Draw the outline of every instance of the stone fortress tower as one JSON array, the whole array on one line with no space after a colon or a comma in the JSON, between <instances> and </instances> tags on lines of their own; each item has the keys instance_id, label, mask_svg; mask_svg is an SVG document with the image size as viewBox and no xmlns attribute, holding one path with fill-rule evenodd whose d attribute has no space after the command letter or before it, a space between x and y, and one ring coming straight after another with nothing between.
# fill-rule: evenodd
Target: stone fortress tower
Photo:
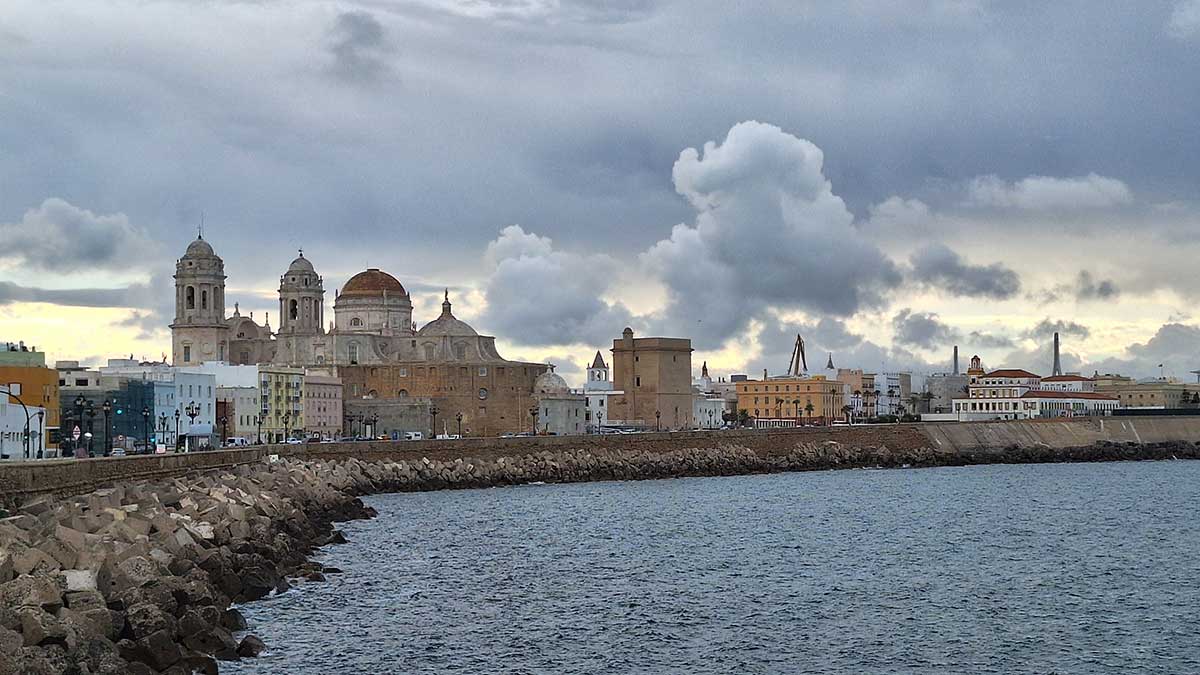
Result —
<instances>
[{"instance_id":1,"label":"stone fortress tower","mask_svg":"<svg viewBox=\"0 0 1200 675\"><path fill-rule=\"evenodd\" d=\"M217 256L211 246L200 236L187 247L184 256L177 260L175 278L175 317L171 326L173 363L177 365L191 365L214 360L221 361L227 358L229 328L226 322L224 298L226 276L222 259Z\"/></svg>"}]
</instances>

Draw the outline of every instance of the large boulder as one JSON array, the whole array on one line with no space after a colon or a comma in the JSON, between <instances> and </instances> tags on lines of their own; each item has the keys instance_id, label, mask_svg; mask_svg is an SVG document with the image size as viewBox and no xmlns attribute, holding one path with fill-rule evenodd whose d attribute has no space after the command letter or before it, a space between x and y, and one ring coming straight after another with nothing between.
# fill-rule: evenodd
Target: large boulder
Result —
<instances>
[{"instance_id":1,"label":"large boulder","mask_svg":"<svg viewBox=\"0 0 1200 675\"><path fill-rule=\"evenodd\" d=\"M67 626L52 615L38 608L26 607L19 610L21 618L21 630L25 646L46 646L52 644L58 644L68 648L68 635Z\"/></svg>"},{"instance_id":2,"label":"large boulder","mask_svg":"<svg viewBox=\"0 0 1200 675\"><path fill-rule=\"evenodd\" d=\"M11 608L26 607L38 607L53 611L62 605L62 599L65 588L65 580L57 576L23 576L6 583L0 585L0 604Z\"/></svg>"},{"instance_id":3,"label":"large boulder","mask_svg":"<svg viewBox=\"0 0 1200 675\"><path fill-rule=\"evenodd\" d=\"M237 654L242 657L247 658L257 658L266 648L265 642L253 635L247 635L242 640L237 649Z\"/></svg>"},{"instance_id":4,"label":"large boulder","mask_svg":"<svg viewBox=\"0 0 1200 675\"><path fill-rule=\"evenodd\" d=\"M167 631L173 634L175 627L175 619L153 604L143 602L129 607L126 611L126 623L134 639L140 639L160 631Z\"/></svg>"},{"instance_id":5,"label":"large boulder","mask_svg":"<svg viewBox=\"0 0 1200 675\"><path fill-rule=\"evenodd\" d=\"M170 631L160 630L136 641L139 660L160 671L165 670L181 660L182 654Z\"/></svg>"}]
</instances>

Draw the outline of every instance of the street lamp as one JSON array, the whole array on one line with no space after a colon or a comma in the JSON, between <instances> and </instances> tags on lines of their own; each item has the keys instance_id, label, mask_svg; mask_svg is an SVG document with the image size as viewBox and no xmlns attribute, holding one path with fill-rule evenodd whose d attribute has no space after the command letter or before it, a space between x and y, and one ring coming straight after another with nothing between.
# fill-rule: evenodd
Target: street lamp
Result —
<instances>
[{"instance_id":1,"label":"street lamp","mask_svg":"<svg viewBox=\"0 0 1200 675\"><path fill-rule=\"evenodd\" d=\"M174 452L179 453L179 445L178 441L181 412L177 407L174 412L175 427L175 431L173 439Z\"/></svg>"},{"instance_id":2,"label":"street lamp","mask_svg":"<svg viewBox=\"0 0 1200 675\"><path fill-rule=\"evenodd\" d=\"M81 394L75 398L74 403L75 414L74 419L77 425L82 426L84 423L84 411L85 399ZM75 450L74 444L78 443L78 441L74 441L73 428L72 429L72 433L73 443L72 450Z\"/></svg>"},{"instance_id":3,"label":"street lamp","mask_svg":"<svg viewBox=\"0 0 1200 675\"><path fill-rule=\"evenodd\" d=\"M455 417L457 422L457 429L459 438L463 437L462 436L462 425L463 415L461 411L456 413Z\"/></svg>"},{"instance_id":4,"label":"street lamp","mask_svg":"<svg viewBox=\"0 0 1200 675\"><path fill-rule=\"evenodd\" d=\"M436 420L438 415L440 411L436 405L431 405L430 412L432 420L432 434L435 439L438 435L437 433Z\"/></svg>"},{"instance_id":5,"label":"street lamp","mask_svg":"<svg viewBox=\"0 0 1200 675\"><path fill-rule=\"evenodd\" d=\"M94 407L93 401L87 399L85 407L88 420L88 453L89 457L93 456L93 449L92 445L94 434L94 419L97 413Z\"/></svg>"},{"instance_id":6,"label":"street lamp","mask_svg":"<svg viewBox=\"0 0 1200 675\"><path fill-rule=\"evenodd\" d=\"M165 439L167 438L169 419L165 412L160 415L158 419L158 430L164 440L164 449L166 445Z\"/></svg>"},{"instance_id":7,"label":"street lamp","mask_svg":"<svg viewBox=\"0 0 1200 675\"><path fill-rule=\"evenodd\" d=\"M263 421L266 416L266 411L264 410L259 414L261 415L256 416L254 420L257 427L257 444L262 445L262 425Z\"/></svg>"},{"instance_id":8,"label":"street lamp","mask_svg":"<svg viewBox=\"0 0 1200 675\"><path fill-rule=\"evenodd\" d=\"M655 414L656 420L656 432L661 430L660 424L661 418L661 411L656 410Z\"/></svg>"},{"instance_id":9,"label":"street lamp","mask_svg":"<svg viewBox=\"0 0 1200 675\"><path fill-rule=\"evenodd\" d=\"M221 425L222 430L221 439L221 445L224 446L227 442L227 416L222 416L219 421Z\"/></svg>"},{"instance_id":10,"label":"street lamp","mask_svg":"<svg viewBox=\"0 0 1200 675\"><path fill-rule=\"evenodd\" d=\"M111 400L105 399L102 404L101 408L104 416L105 430L105 441L104 456L111 456L112 444L112 426L111 416L113 405Z\"/></svg>"},{"instance_id":11,"label":"street lamp","mask_svg":"<svg viewBox=\"0 0 1200 675\"><path fill-rule=\"evenodd\" d=\"M377 426L378 420L378 413L373 413L371 419L371 427L372 437L376 437L380 435L379 434Z\"/></svg>"},{"instance_id":12,"label":"street lamp","mask_svg":"<svg viewBox=\"0 0 1200 675\"><path fill-rule=\"evenodd\" d=\"M597 419L598 433L602 435L603 433L603 415L604 415L603 411L598 411L597 415Z\"/></svg>"},{"instance_id":13,"label":"street lamp","mask_svg":"<svg viewBox=\"0 0 1200 675\"><path fill-rule=\"evenodd\" d=\"M145 439L144 445L146 454L150 454L151 450L149 445L150 437L150 427L149 420L151 416L151 412L148 407L143 406L142 415L144 421Z\"/></svg>"},{"instance_id":14,"label":"street lamp","mask_svg":"<svg viewBox=\"0 0 1200 675\"><path fill-rule=\"evenodd\" d=\"M540 409L538 405L534 405L529 410L533 423L533 434L536 436L538 432L538 420Z\"/></svg>"},{"instance_id":15,"label":"street lamp","mask_svg":"<svg viewBox=\"0 0 1200 675\"><path fill-rule=\"evenodd\" d=\"M38 430L36 438L37 454L37 459L42 459L44 456L44 424L45 410L39 410L37 414L38 420Z\"/></svg>"},{"instance_id":16,"label":"street lamp","mask_svg":"<svg viewBox=\"0 0 1200 675\"><path fill-rule=\"evenodd\" d=\"M291 417L291 411L289 410L284 413L282 420L284 427L283 441L286 442L289 438L289 425Z\"/></svg>"},{"instance_id":17,"label":"street lamp","mask_svg":"<svg viewBox=\"0 0 1200 675\"><path fill-rule=\"evenodd\" d=\"M185 413L189 419L189 439L188 444L190 447L191 427L195 425L195 418L199 416L200 412L199 406L194 401L190 401L189 404L185 409Z\"/></svg>"}]
</instances>

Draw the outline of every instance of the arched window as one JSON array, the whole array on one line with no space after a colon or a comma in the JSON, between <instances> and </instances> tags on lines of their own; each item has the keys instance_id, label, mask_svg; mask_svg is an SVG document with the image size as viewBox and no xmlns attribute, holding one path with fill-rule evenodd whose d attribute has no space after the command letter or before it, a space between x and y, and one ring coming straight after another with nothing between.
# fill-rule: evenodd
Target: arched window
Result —
<instances>
[{"instance_id":1,"label":"arched window","mask_svg":"<svg viewBox=\"0 0 1200 675\"><path fill-rule=\"evenodd\" d=\"M194 287L188 286L185 291L185 303L187 309L195 309L195 291Z\"/></svg>"},{"instance_id":2,"label":"arched window","mask_svg":"<svg viewBox=\"0 0 1200 675\"><path fill-rule=\"evenodd\" d=\"M406 398L410 395L406 389L402 389L398 391L398 398Z\"/></svg>"},{"instance_id":3,"label":"arched window","mask_svg":"<svg viewBox=\"0 0 1200 675\"><path fill-rule=\"evenodd\" d=\"M360 327L364 324L361 319L356 317L350 319L350 326L355 327Z\"/></svg>"},{"instance_id":4,"label":"arched window","mask_svg":"<svg viewBox=\"0 0 1200 675\"><path fill-rule=\"evenodd\" d=\"M201 290L201 309L208 309L208 290Z\"/></svg>"},{"instance_id":5,"label":"arched window","mask_svg":"<svg viewBox=\"0 0 1200 675\"><path fill-rule=\"evenodd\" d=\"M289 301L289 316L291 320L296 320L298 317L298 305L297 301L293 299Z\"/></svg>"},{"instance_id":6,"label":"arched window","mask_svg":"<svg viewBox=\"0 0 1200 675\"><path fill-rule=\"evenodd\" d=\"M432 344L424 344L424 354L425 360L434 360L436 353L436 345Z\"/></svg>"},{"instance_id":7,"label":"arched window","mask_svg":"<svg viewBox=\"0 0 1200 675\"><path fill-rule=\"evenodd\" d=\"M454 345L455 355L457 359L462 360L466 358L466 345L461 343Z\"/></svg>"},{"instance_id":8,"label":"arched window","mask_svg":"<svg viewBox=\"0 0 1200 675\"><path fill-rule=\"evenodd\" d=\"M351 343L348 348L348 355L349 361L351 365L357 365L359 356L359 349L357 343Z\"/></svg>"}]
</instances>

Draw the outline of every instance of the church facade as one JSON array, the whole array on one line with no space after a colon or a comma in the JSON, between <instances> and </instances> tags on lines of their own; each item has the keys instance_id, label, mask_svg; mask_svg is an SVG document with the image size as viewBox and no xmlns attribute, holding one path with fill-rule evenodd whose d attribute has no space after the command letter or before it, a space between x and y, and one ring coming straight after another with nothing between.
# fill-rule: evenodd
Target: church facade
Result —
<instances>
[{"instance_id":1,"label":"church facade","mask_svg":"<svg viewBox=\"0 0 1200 675\"><path fill-rule=\"evenodd\" d=\"M225 276L223 262L208 242L198 237L176 263L176 317L171 325L173 362L177 366L197 365L209 361L223 361L238 365L267 365L321 369L342 379L345 400L428 398L437 417L435 433L457 433L460 423L465 434L488 435L529 430L535 380L549 368L546 364L508 361L499 354L494 337L479 335L471 326L454 317L448 291L444 298L441 315L417 330L410 295L396 277L374 267L352 276L334 296L332 321L326 324L324 281L302 251L280 278L278 328L273 332L268 314L261 325L251 316L243 316L235 302L233 314L225 316Z\"/></svg>"}]
</instances>

